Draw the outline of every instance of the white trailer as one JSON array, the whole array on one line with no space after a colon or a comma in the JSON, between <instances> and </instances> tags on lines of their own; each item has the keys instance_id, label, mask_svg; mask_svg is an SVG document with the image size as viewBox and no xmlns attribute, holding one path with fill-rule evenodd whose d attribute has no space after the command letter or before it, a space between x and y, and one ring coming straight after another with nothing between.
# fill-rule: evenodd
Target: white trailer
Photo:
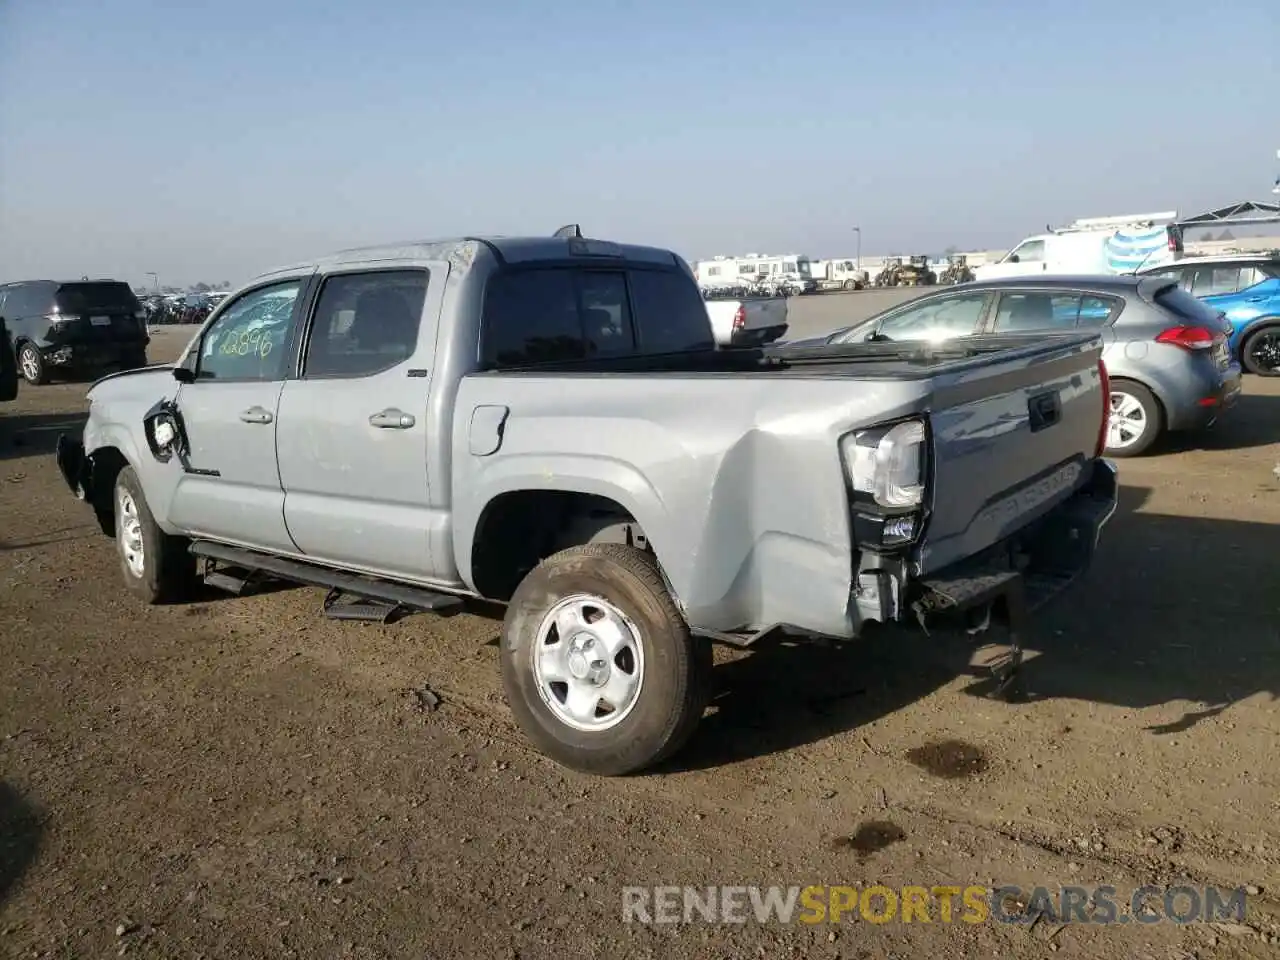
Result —
<instances>
[{"instance_id":1,"label":"white trailer","mask_svg":"<svg viewBox=\"0 0 1280 960\"><path fill-rule=\"evenodd\" d=\"M811 260L807 256L796 254L772 255L750 253L738 257L718 256L708 260L697 261L694 268L698 283L704 290L723 287L767 285L788 287L796 292L809 292L817 287L811 269Z\"/></svg>"}]
</instances>

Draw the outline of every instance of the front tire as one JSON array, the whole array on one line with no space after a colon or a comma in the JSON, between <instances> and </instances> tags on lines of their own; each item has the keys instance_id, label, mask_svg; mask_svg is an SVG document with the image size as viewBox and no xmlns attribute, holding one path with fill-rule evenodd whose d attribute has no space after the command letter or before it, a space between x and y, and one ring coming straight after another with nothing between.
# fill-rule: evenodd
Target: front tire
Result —
<instances>
[{"instance_id":1,"label":"front tire","mask_svg":"<svg viewBox=\"0 0 1280 960\"><path fill-rule=\"evenodd\" d=\"M139 479L131 466L124 466L117 476L113 492L113 503L115 519L115 538L123 579L128 590L149 605L168 603L187 599L193 595L196 584L196 561L188 551L188 543L185 538L169 535L159 528L146 502Z\"/></svg>"},{"instance_id":2,"label":"front tire","mask_svg":"<svg viewBox=\"0 0 1280 960\"><path fill-rule=\"evenodd\" d=\"M49 382L48 369L39 350L30 343L22 343L18 353L18 365L25 380L33 386L43 385Z\"/></svg>"},{"instance_id":3,"label":"front tire","mask_svg":"<svg viewBox=\"0 0 1280 960\"><path fill-rule=\"evenodd\" d=\"M1241 346L1241 363L1249 373L1261 376L1280 376L1280 324L1268 324L1253 331L1248 335Z\"/></svg>"},{"instance_id":4,"label":"front tire","mask_svg":"<svg viewBox=\"0 0 1280 960\"><path fill-rule=\"evenodd\" d=\"M1158 401L1148 388L1136 382L1122 379L1111 380L1111 404L1105 452L1111 456L1119 458L1139 456L1144 453L1156 442L1165 427L1163 411Z\"/></svg>"},{"instance_id":5,"label":"front tire","mask_svg":"<svg viewBox=\"0 0 1280 960\"><path fill-rule=\"evenodd\" d=\"M709 641L692 636L652 557L635 548L609 542L572 547L550 556L524 578L510 601L503 627L501 651L502 678L511 709L525 733L543 753L564 766L585 773L615 777L636 772L668 758L685 743L699 721L709 698L711 651Z\"/></svg>"}]
</instances>

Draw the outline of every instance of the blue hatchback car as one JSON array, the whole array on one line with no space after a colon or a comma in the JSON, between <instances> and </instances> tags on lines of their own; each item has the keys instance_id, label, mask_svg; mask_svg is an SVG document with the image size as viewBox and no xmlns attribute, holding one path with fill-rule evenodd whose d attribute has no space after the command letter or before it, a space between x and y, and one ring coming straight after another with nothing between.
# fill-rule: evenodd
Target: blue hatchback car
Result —
<instances>
[{"instance_id":1,"label":"blue hatchback car","mask_svg":"<svg viewBox=\"0 0 1280 960\"><path fill-rule=\"evenodd\" d=\"M1189 256L1173 264L1147 270L1141 274L1176 278L1183 289L1225 315L1231 327L1229 346L1244 368L1251 373L1269 376L1280 376L1280 250L1268 253Z\"/></svg>"}]
</instances>

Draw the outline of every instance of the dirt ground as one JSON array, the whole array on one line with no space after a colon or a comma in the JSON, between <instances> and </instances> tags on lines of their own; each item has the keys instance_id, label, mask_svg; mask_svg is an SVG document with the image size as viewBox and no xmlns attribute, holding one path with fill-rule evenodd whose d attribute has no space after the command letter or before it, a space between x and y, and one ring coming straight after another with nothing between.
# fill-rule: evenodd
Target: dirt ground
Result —
<instances>
[{"instance_id":1,"label":"dirt ground","mask_svg":"<svg viewBox=\"0 0 1280 960\"><path fill-rule=\"evenodd\" d=\"M776 645L718 655L716 701L690 746L661 772L611 781L571 775L530 751L501 700L492 612L412 617L388 627L332 622L320 616L321 591L303 588L145 610L120 592L114 548L60 481L51 453L58 431L76 428L85 408L83 383L27 388L0 413L0 957L693 957L1239 957L1280 953L1280 579L1274 562L1280 519L1280 381L1248 378L1241 407L1212 434L1121 465L1124 499L1088 581L1041 616L1026 676L1031 698L1018 706L981 698L969 662L984 655L962 637L877 635L851 645ZM1112 885L1125 893L1143 884L1250 886L1246 925L1113 925L902 923L641 926L621 922L623 885L870 885ZM161 336L152 359L172 357L177 340ZM415 692L427 687L441 699L434 711Z\"/></svg>"}]
</instances>

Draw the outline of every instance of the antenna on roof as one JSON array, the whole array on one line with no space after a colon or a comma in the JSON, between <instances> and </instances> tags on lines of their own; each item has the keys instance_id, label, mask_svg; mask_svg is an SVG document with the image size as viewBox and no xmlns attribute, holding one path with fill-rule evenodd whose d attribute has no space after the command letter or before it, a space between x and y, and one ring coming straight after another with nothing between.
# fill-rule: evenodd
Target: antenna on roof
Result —
<instances>
[{"instance_id":1,"label":"antenna on roof","mask_svg":"<svg viewBox=\"0 0 1280 960\"><path fill-rule=\"evenodd\" d=\"M571 224L560 227L553 235L554 238L567 239L579 239L583 236L579 224Z\"/></svg>"}]
</instances>

